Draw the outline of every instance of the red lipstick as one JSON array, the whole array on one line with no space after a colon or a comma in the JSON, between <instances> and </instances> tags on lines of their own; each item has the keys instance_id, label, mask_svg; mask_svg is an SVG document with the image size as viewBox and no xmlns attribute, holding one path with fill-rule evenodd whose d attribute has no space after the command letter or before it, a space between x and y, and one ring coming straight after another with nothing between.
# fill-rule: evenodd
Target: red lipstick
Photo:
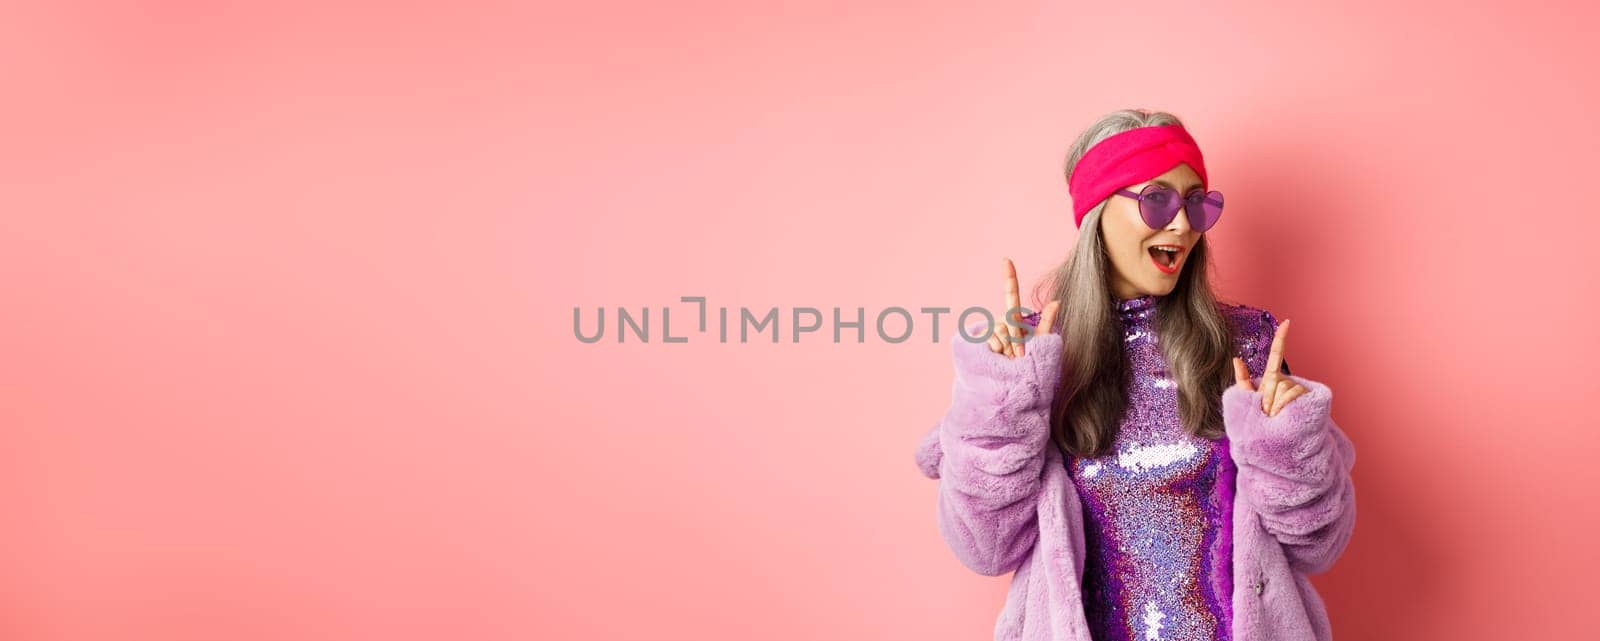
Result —
<instances>
[{"instance_id":1,"label":"red lipstick","mask_svg":"<svg viewBox=\"0 0 1600 641\"><path fill-rule=\"evenodd\" d=\"M1152 263L1162 272L1169 275L1179 273L1186 250L1180 246L1172 245L1159 245L1146 249L1151 256ZM1172 260L1171 267L1164 263L1162 257L1170 255ZM1176 251L1167 252L1155 247L1169 248Z\"/></svg>"}]
</instances>

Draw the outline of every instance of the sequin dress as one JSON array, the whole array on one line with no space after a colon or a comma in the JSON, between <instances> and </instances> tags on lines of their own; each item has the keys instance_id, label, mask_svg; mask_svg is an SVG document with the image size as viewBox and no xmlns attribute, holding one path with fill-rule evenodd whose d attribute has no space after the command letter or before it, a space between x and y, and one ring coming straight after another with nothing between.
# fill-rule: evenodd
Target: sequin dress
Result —
<instances>
[{"instance_id":1,"label":"sequin dress","mask_svg":"<svg viewBox=\"0 0 1600 641\"><path fill-rule=\"evenodd\" d=\"M1160 296L1145 295L1116 302L1132 374L1129 403L1111 452L1095 458L1067 457L1065 463L1083 504L1086 545L1083 591L1086 616L1096 641L1220 641L1230 639L1232 584L1231 522L1235 473L1226 435L1214 440L1187 434L1178 416L1178 393L1155 334L1155 308Z\"/></svg>"}]
</instances>

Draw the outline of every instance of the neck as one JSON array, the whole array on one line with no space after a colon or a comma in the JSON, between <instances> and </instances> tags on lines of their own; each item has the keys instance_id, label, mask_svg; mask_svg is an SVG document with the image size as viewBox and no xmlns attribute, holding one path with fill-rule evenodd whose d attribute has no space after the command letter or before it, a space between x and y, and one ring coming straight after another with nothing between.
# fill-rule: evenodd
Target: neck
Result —
<instances>
[{"instance_id":1,"label":"neck","mask_svg":"<svg viewBox=\"0 0 1600 641\"><path fill-rule=\"evenodd\" d=\"M1120 294L1114 295L1115 302L1119 304L1138 301L1158 301L1162 299L1162 295L1142 293L1132 293L1134 294L1122 295Z\"/></svg>"},{"instance_id":2,"label":"neck","mask_svg":"<svg viewBox=\"0 0 1600 641\"><path fill-rule=\"evenodd\" d=\"M1151 294L1136 294L1130 297L1124 297L1118 296L1114 302L1114 306L1120 319L1126 323L1144 323L1152 317L1154 309L1163 296Z\"/></svg>"}]
</instances>

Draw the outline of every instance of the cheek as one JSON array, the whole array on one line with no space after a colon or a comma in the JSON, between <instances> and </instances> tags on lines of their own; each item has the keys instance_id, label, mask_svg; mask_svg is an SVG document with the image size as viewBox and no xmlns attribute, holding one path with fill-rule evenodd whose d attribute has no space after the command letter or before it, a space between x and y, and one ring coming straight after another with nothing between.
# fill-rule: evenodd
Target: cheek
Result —
<instances>
[{"instance_id":1,"label":"cheek","mask_svg":"<svg viewBox=\"0 0 1600 641\"><path fill-rule=\"evenodd\" d=\"M1143 252L1143 242L1149 231L1136 211L1132 212L1120 208L1114 212L1109 206L1103 221L1104 240L1109 254L1120 264L1131 265Z\"/></svg>"}]
</instances>

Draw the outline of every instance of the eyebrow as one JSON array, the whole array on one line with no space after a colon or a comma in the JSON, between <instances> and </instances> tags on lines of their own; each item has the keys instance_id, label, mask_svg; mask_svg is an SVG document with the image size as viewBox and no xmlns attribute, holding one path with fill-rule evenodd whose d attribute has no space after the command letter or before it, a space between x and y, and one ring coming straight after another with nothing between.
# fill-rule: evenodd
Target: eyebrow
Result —
<instances>
[{"instance_id":1,"label":"eyebrow","mask_svg":"<svg viewBox=\"0 0 1600 641\"><path fill-rule=\"evenodd\" d=\"M1162 179L1158 179L1151 181L1157 184L1163 186L1176 190L1179 190L1178 186ZM1181 193L1186 193L1201 188L1202 185L1197 184L1190 187L1186 190L1180 190Z\"/></svg>"}]
</instances>

